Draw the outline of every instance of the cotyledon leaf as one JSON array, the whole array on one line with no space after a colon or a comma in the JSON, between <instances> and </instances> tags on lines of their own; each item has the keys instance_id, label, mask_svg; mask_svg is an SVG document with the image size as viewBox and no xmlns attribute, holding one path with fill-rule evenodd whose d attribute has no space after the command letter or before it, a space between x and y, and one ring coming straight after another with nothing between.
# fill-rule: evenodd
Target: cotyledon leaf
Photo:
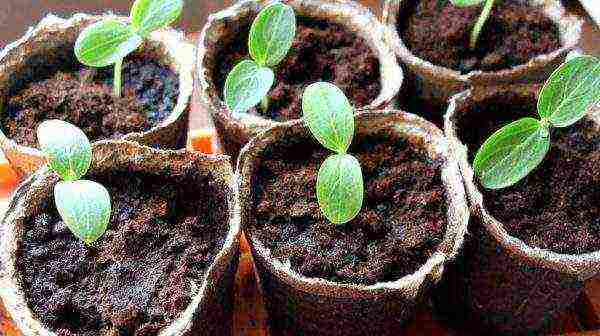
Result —
<instances>
[{"instance_id":1,"label":"cotyledon leaf","mask_svg":"<svg viewBox=\"0 0 600 336\"><path fill-rule=\"evenodd\" d=\"M112 19L98 22L89 26L82 31L75 43L75 54L79 61L87 66L96 67L104 67L114 64L138 48L142 42L142 38L136 33L132 27L122 22Z\"/></svg>"},{"instance_id":2,"label":"cotyledon leaf","mask_svg":"<svg viewBox=\"0 0 600 336\"><path fill-rule=\"evenodd\" d=\"M296 33L296 18L293 8L280 2L276 2L268 6L261 11L254 20L250 30L248 44L251 57L261 66L273 67L282 61L291 47Z\"/></svg>"},{"instance_id":3,"label":"cotyledon leaf","mask_svg":"<svg viewBox=\"0 0 600 336\"><path fill-rule=\"evenodd\" d=\"M275 76L272 70L266 67L260 67L256 62L249 60L244 60L237 64L229 74L225 82L224 95L226 105L232 113L243 113L255 106L267 95L269 90L273 84Z\"/></svg>"},{"instance_id":4,"label":"cotyledon leaf","mask_svg":"<svg viewBox=\"0 0 600 336\"><path fill-rule=\"evenodd\" d=\"M184 2L183 0L136 0L132 6L131 15L131 22L137 33L143 37L145 37L154 30L165 27L169 25L179 18L183 10Z\"/></svg>"},{"instance_id":5,"label":"cotyledon leaf","mask_svg":"<svg viewBox=\"0 0 600 336\"><path fill-rule=\"evenodd\" d=\"M56 207L62 219L76 237L84 241L88 245L94 242L103 235L107 228L110 219L111 207L110 197L108 191L101 185L95 182L86 180L79 180L77 181L61 181L56 184L54 192Z\"/></svg>"},{"instance_id":6,"label":"cotyledon leaf","mask_svg":"<svg viewBox=\"0 0 600 336\"><path fill-rule=\"evenodd\" d=\"M92 154L91 145L86 135L78 128L71 124L61 120L47 120L40 124L37 130L37 134L40 150L48 157L49 165L65 181L76 180L85 175L90 166L92 158Z\"/></svg>"},{"instance_id":7,"label":"cotyledon leaf","mask_svg":"<svg viewBox=\"0 0 600 336\"><path fill-rule=\"evenodd\" d=\"M548 127L535 118L523 118L505 126L493 134L482 146L477 153L473 165L475 171L484 187L491 189L498 189L507 187L516 183L538 166L548 152L550 143Z\"/></svg>"},{"instance_id":8,"label":"cotyledon leaf","mask_svg":"<svg viewBox=\"0 0 600 336\"><path fill-rule=\"evenodd\" d=\"M317 197L320 208L326 218L330 221L337 224L343 224L353 219L359 212L362 206L364 190L362 173L360 165L357 159L351 155L347 154L334 154L325 160L319 171L317 179Z\"/></svg>"},{"instance_id":9,"label":"cotyledon leaf","mask_svg":"<svg viewBox=\"0 0 600 336\"><path fill-rule=\"evenodd\" d=\"M467 7L481 4L484 0L450 0L453 5L459 7Z\"/></svg>"},{"instance_id":10,"label":"cotyledon leaf","mask_svg":"<svg viewBox=\"0 0 600 336\"><path fill-rule=\"evenodd\" d=\"M566 127L580 120L589 110L594 105L600 102L600 60L592 56L581 56L572 59L562 65L554 71L540 92L538 103L538 112L541 117L548 119L553 126L558 127Z\"/></svg>"}]
</instances>

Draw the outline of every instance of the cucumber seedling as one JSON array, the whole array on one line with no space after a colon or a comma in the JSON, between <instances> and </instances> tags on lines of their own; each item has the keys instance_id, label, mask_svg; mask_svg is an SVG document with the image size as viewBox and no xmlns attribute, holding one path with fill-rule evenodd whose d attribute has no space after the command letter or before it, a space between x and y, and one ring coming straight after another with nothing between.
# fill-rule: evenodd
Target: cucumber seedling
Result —
<instances>
[{"instance_id":1,"label":"cucumber seedling","mask_svg":"<svg viewBox=\"0 0 600 336\"><path fill-rule=\"evenodd\" d=\"M81 130L72 124L59 120L48 120L40 124L37 129L37 133L40 149L48 159L50 169L57 173L61 179L54 187L54 197L56 207L61 217L72 233L87 244L90 245L103 235L108 225L111 211L111 202L109 194L105 187L95 182L87 180L81 180L82 176L86 174L91 164L92 152L89 140Z\"/></svg>"},{"instance_id":2,"label":"cucumber seedling","mask_svg":"<svg viewBox=\"0 0 600 336\"><path fill-rule=\"evenodd\" d=\"M354 134L354 116L353 109L344 93L335 85L324 82L318 82L308 86L304 91L302 100L303 120L315 138L325 147L335 152L324 161L319 170L317 180L317 198L320 209L326 218L334 224L343 224L353 219L359 212L362 206L364 189L361 165L355 157L347 153Z\"/></svg>"},{"instance_id":3,"label":"cucumber seedling","mask_svg":"<svg viewBox=\"0 0 600 336\"><path fill-rule=\"evenodd\" d=\"M233 113L244 113L261 102L261 109L266 112L269 106L268 93L274 82L275 76L273 69L284 59L292 45L296 32L296 18L293 8L280 2L275 2L261 10L253 22L250 29L248 44L251 60L244 60L238 63L227 76L224 87L224 99L227 107Z\"/></svg>"},{"instance_id":4,"label":"cucumber seedling","mask_svg":"<svg viewBox=\"0 0 600 336\"><path fill-rule=\"evenodd\" d=\"M451 0L451 2L454 6L461 7L468 7L478 5L485 2L482 10L476 22L474 27L471 32L469 46L471 49L475 49L481 32L491 13L495 0Z\"/></svg>"},{"instance_id":5,"label":"cucumber seedling","mask_svg":"<svg viewBox=\"0 0 600 336\"><path fill-rule=\"evenodd\" d=\"M540 119L528 117L520 119L503 127L487 139L476 154L473 165L476 174L484 187L491 189L498 189L510 186L521 180L541 163L550 148L550 127L568 127L583 118L591 108L600 102L600 60L591 56L581 56L568 61L556 69L544 85L539 94L537 109Z\"/></svg>"},{"instance_id":6,"label":"cucumber seedling","mask_svg":"<svg viewBox=\"0 0 600 336\"><path fill-rule=\"evenodd\" d=\"M136 0L131 9L129 25L115 18L106 19L91 25L83 30L78 37L75 44L75 55L80 62L85 65L99 68L114 65L114 95L120 98L122 83L122 68L124 58L138 48L151 32L169 25L180 17L183 7L183 0Z\"/></svg>"}]
</instances>

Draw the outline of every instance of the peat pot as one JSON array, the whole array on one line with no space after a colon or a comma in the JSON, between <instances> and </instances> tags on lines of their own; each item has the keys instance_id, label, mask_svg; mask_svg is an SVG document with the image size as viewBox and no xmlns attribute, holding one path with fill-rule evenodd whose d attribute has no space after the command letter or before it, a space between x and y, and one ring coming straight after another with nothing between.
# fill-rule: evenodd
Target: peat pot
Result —
<instances>
[{"instance_id":1,"label":"peat pot","mask_svg":"<svg viewBox=\"0 0 600 336\"><path fill-rule=\"evenodd\" d=\"M454 7L450 1L426 0L385 0L383 21L387 28L387 39L392 46L397 56L406 66L406 84L426 103L444 106L442 113L446 110L445 104L451 96L472 86L543 82L557 66L561 64L569 52L575 49L581 38L583 19L567 14L559 0L510 0L496 1L490 17L484 26L475 49L470 49L469 40L472 29L482 9L481 5L464 8Z\"/></svg>"},{"instance_id":2,"label":"peat pot","mask_svg":"<svg viewBox=\"0 0 600 336\"><path fill-rule=\"evenodd\" d=\"M135 141L148 146L172 149L185 147L186 141L190 99L193 88L194 46L185 40L183 33L170 29L163 29L152 33L144 42L140 48L125 59L123 71L123 98L113 98L112 91L113 68L91 69L80 64L74 55L74 44L79 34L85 27L108 17L114 17L120 20L129 19L110 15L98 16L77 14L68 19L63 19L50 15L43 19L36 27L32 28L20 39L8 45L0 54L0 104L3 108L0 117L1 130L0 143L9 161L21 172L31 171L31 167L16 166L16 162L25 163L23 157L35 158L37 142L36 131L37 124L47 119L63 119L80 127L92 141L103 139L121 139ZM36 167L40 162L28 162Z\"/></svg>"},{"instance_id":3,"label":"peat pot","mask_svg":"<svg viewBox=\"0 0 600 336\"><path fill-rule=\"evenodd\" d=\"M233 287L239 254L240 224L233 211L234 187L233 172L227 156L210 156L184 151L162 151L121 140L105 140L94 143L92 168L86 178L104 184L112 198L111 218L106 234L88 247L69 231L54 206L53 189L59 177L44 166L26 179L16 192L0 227L0 298L19 330L25 335L62 336L165 335L231 335L233 307Z\"/></svg>"},{"instance_id":4,"label":"peat pot","mask_svg":"<svg viewBox=\"0 0 600 336\"><path fill-rule=\"evenodd\" d=\"M570 306L583 291L584 281L596 275L600 269L600 232L597 196L600 191L598 182L600 149L598 114L588 116L573 126L550 131L551 147L544 161L524 179L510 187L498 190L484 189L475 177L471 164L476 151L492 133L506 124L524 116L537 117L536 104L540 85L513 85L469 90L452 97L445 119L445 129L453 150L457 156L474 216L464 254L450 273L448 282L436 297L436 306L453 320L467 319L472 328L478 326L487 333L508 334L531 334L544 327L555 315Z\"/></svg>"},{"instance_id":5,"label":"peat pot","mask_svg":"<svg viewBox=\"0 0 600 336\"><path fill-rule=\"evenodd\" d=\"M249 57L247 44L249 31L253 20L264 6L259 0L243 0L226 9L211 15L201 34L198 50L198 83L201 98L206 104L212 115L226 153L235 157L243 145L260 131L284 121L299 119L301 115L301 96L305 86L318 81L332 82L342 89L356 108L382 108L387 106L397 94L402 82L402 72L391 49L384 40L384 27L370 10L353 1L341 0L296 0L286 1L295 11L297 18L297 34L291 49L283 61L277 66L275 82L269 94L271 104L267 112L257 106L246 113L231 114L223 100L223 87L228 74L239 61Z\"/></svg>"},{"instance_id":6,"label":"peat pot","mask_svg":"<svg viewBox=\"0 0 600 336\"><path fill-rule=\"evenodd\" d=\"M461 247L466 232L469 213L457 164L448 150L447 142L440 130L420 117L398 111L373 111L357 115L357 133L349 151L361 162L365 185L365 197L362 210L357 217L348 223L337 226L326 221L317 205L315 188L318 167L330 153L319 145L300 120L279 124L252 139L241 152L239 161L241 222L252 251L260 284L265 297L272 335L396 335L399 328L414 316L416 304L428 298L429 289L441 279L447 264L451 262Z\"/></svg>"}]
</instances>

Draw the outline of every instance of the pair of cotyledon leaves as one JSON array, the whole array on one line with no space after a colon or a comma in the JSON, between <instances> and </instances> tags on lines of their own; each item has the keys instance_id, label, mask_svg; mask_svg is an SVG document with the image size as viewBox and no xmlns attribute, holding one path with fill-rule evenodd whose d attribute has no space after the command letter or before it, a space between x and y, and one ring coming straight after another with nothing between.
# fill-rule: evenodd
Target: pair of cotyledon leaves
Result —
<instances>
[{"instance_id":1,"label":"pair of cotyledon leaves","mask_svg":"<svg viewBox=\"0 0 600 336\"><path fill-rule=\"evenodd\" d=\"M38 126L37 134L40 150L48 157L49 166L63 179L57 183L54 190L55 205L61 217L73 234L89 245L102 236L106 230L110 218L111 206L110 197L107 190L101 185L95 182L79 179L86 174L91 164L92 152L89 140L81 130L73 125L60 120L48 120Z\"/></svg>"},{"instance_id":2,"label":"pair of cotyledon leaves","mask_svg":"<svg viewBox=\"0 0 600 336\"><path fill-rule=\"evenodd\" d=\"M510 186L521 180L542 162L550 147L550 127L567 127L582 119L590 110L600 102L600 60L591 56L579 56L561 65L548 79L540 92L537 107L540 120L533 118L523 118L505 126L493 134L482 146L477 153L473 165L475 171L484 187L492 189L498 189Z\"/></svg>"},{"instance_id":3,"label":"pair of cotyledon leaves","mask_svg":"<svg viewBox=\"0 0 600 336\"><path fill-rule=\"evenodd\" d=\"M80 62L86 65L94 67L104 67L114 64L138 48L144 39L153 31L167 26L173 22L181 15L183 8L183 0L136 0L132 7L130 15L130 25L116 19L109 19L95 23L83 30L75 44L75 53Z\"/></svg>"},{"instance_id":4,"label":"pair of cotyledon leaves","mask_svg":"<svg viewBox=\"0 0 600 336\"><path fill-rule=\"evenodd\" d=\"M243 60L234 67L226 79L224 90L224 100L230 111L234 113L243 113L255 106L267 95L275 80L275 75L272 69L283 60L291 47L296 33L296 19L294 11L290 6L277 2L262 9L251 25L248 44L251 60Z\"/></svg>"}]
</instances>

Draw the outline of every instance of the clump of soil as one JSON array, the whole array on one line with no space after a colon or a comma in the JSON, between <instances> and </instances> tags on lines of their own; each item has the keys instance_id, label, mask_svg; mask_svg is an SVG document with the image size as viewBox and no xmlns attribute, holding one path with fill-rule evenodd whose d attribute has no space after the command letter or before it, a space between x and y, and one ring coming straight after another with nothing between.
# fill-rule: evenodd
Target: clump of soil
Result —
<instances>
[{"instance_id":1,"label":"clump of soil","mask_svg":"<svg viewBox=\"0 0 600 336\"><path fill-rule=\"evenodd\" d=\"M30 219L26 225L24 238L19 248L18 265L28 303L38 319L61 336L157 335L160 330L176 318L190 302L192 293L191 283L202 279L204 273L223 244L227 233L227 218L226 197L204 177L195 177L203 180L201 184L179 181L180 177L163 177L147 174L115 173L114 175L90 177L106 186L112 198L112 215L107 233L91 246L87 247L71 233L56 211L53 200L49 199L44 209ZM205 190L198 190L197 185L206 185Z\"/></svg>"},{"instance_id":2,"label":"clump of soil","mask_svg":"<svg viewBox=\"0 0 600 336\"><path fill-rule=\"evenodd\" d=\"M258 107L256 113L279 122L301 118L301 98L305 86L318 81L331 82L341 88L355 107L362 107L368 105L379 95L381 89L378 59L365 40L346 30L338 24L298 17L296 37L288 54L275 70L276 77L274 86L269 93L270 105L267 112ZM250 58L247 45L249 26L242 33L231 31L235 36L229 41L224 43L215 54L220 56L210 71L214 88L222 99L224 84L228 74L239 61Z\"/></svg>"},{"instance_id":3,"label":"clump of soil","mask_svg":"<svg viewBox=\"0 0 600 336\"><path fill-rule=\"evenodd\" d=\"M551 130L551 147L547 156L541 164L525 178L513 186L499 190L489 190L479 186L484 196L484 204L490 213L503 224L510 234L522 240L529 245L551 250L560 253L580 254L600 250L600 208L598 202L600 198L600 135L592 121L585 119L570 127ZM493 132L510 122L525 116L537 117L534 99L528 100L509 94L503 94L484 102L478 107L462 115L458 122L458 133L462 141L468 146L471 162L476 151Z\"/></svg>"},{"instance_id":4,"label":"clump of soil","mask_svg":"<svg viewBox=\"0 0 600 336\"><path fill-rule=\"evenodd\" d=\"M284 261L290 260L293 269L308 277L322 278L338 282L370 285L379 282L396 280L415 271L429 258L443 238L446 225L446 192L440 178L440 162L430 162L423 149L417 149L404 139L385 131L361 139L350 150L361 162L365 184L365 195L363 207L358 216L347 224L335 226L325 219L318 206L315 190L318 168L330 153L314 142L299 141L286 145L279 145L265 153L253 181L256 223L250 227L251 234L272 250L274 257Z\"/></svg>"},{"instance_id":5,"label":"clump of soil","mask_svg":"<svg viewBox=\"0 0 600 336\"><path fill-rule=\"evenodd\" d=\"M22 145L37 147L36 129L38 124L48 119L61 119L79 126L91 140L119 138L131 132L141 132L150 129L168 116L175 107L179 90L178 78L175 73L151 60L140 58L130 58L124 62L123 75L123 96L116 99L112 93L113 72L111 67L98 70L83 67L64 72L59 70L48 78L30 84L8 100L2 124L8 136Z\"/></svg>"},{"instance_id":6,"label":"clump of soil","mask_svg":"<svg viewBox=\"0 0 600 336\"><path fill-rule=\"evenodd\" d=\"M523 0L509 0L497 1L494 5L492 12L481 33L475 50L471 50L469 46L470 35L473 27L482 10L481 6L458 7L446 0L411 0L407 6L408 16L406 20L399 20L398 27L399 32L407 46L415 55L432 63L466 73L473 70L491 71L504 69L526 63L533 57L560 49L559 28L543 14L542 7L533 7Z\"/></svg>"}]
</instances>

